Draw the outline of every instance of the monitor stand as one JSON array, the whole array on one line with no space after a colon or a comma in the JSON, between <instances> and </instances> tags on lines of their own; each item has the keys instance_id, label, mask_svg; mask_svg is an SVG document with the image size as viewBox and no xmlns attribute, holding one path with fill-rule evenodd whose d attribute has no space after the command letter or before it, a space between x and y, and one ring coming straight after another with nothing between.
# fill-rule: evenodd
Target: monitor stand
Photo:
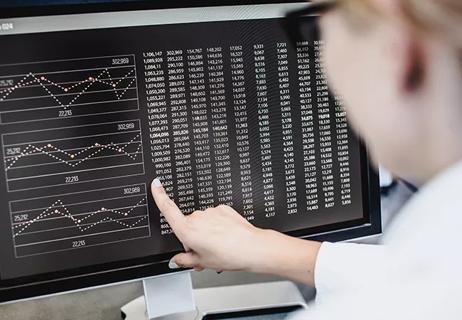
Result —
<instances>
[{"instance_id":1,"label":"monitor stand","mask_svg":"<svg viewBox=\"0 0 462 320\"><path fill-rule=\"evenodd\" d=\"M170 291L171 294L165 294L161 293L163 301L151 301L152 295L148 298L140 297L128 303L121 308L122 314L122 318L126 320L202 320L208 315L223 315L223 313L234 314L241 314L249 311L252 315L266 314L258 319L264 319L274 312L274 314L281 312L281 308L284 312L289 312L299 308L306 308L307 306L301 293L294 283L288 281L284 281L209 288L195 289L193 293L197 306L193 311L180 312L179 308L185 305L183 300L179 300L178 294L183 294L180 292L171 291L172 290L168 281L170 276L166 276L161 282L151 282L158 287L154 291ZM152 312L158 307L157 311L164 310L164 316L157 318L153 318ZM233 317L228 317L217 317L221 319L228 319ZM191 292L188 285L187 291L189 295ZM176 311L181 313L171 314ZM157 312L156 316L161 313ZM168 311L169 315L165 315ZM176 290L179 288L172 288Z\"/></svg>"},{"instance_id":2,"label":"monitor stand","mask_svg":"<svg viewBox=\"0 0 462 320\"><path fill-rule=\"evenodd\" d=\"M156 319L170 315L196 310L191 278L191 271L184 271L171 274L153 277L143 280L144 293L147 317L149 320Z\"/></svg>"}]
</instances>

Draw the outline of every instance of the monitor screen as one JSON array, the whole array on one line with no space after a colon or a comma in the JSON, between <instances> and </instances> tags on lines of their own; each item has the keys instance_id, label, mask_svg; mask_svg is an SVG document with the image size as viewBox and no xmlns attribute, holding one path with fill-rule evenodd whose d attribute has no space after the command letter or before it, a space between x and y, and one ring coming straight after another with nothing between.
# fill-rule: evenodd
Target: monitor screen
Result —
<instances>
[{"instance_id":1,"label":"monitor screen","mask_svg":"<svg viewBox=\"0 0 462 320\"><path fill-rule=\"evenodd\" d=\"M293 46L283 28L283 14L304 4L291 3L158 9L120 12L5 18L0 21L0 107L1 160L0 189L0 300L12 299L6 293L20 286L59 280L64 290L166 272L165 260L182 248L165 220L161 218L149 192L150 180L160 177L168 192L185 214L221 204L229 204L255 225L299 236L338 240L380 232L376 197L377 179L370 169L364 148L347 123L341 100L330 93L323 68L322 43L313 27L315 17L305 17L307 36ZM76 278L107 272L110 276L77 284ZM149 265L148 273L127 272L120 277L114 272ZM42 287L42 291L20 291L17 297L51 293Z\"/></svg>"}]
</instances>

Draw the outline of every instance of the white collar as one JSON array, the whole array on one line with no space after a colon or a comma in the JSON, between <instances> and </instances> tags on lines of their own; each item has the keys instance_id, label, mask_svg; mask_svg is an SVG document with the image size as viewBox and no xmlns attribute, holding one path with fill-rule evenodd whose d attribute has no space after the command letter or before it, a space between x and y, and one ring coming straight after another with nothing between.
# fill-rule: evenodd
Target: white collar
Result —
<instances>
[{"instance_id":1,"label":"white collar","mask_svg":"<svg viewBox=\"0 0 462 320\"><path fill-rule=\"evenodd\" d=\"M387 229L382 240L383 244L392 243L396 235L402 235L412 233L423 226L429 226L434 225L437 229L440 223L446 225L449 223L457 223L462 220L462 161L459 162L440 173L422 187L408 202L402 209Z\"/></svg>"}]
</instances>

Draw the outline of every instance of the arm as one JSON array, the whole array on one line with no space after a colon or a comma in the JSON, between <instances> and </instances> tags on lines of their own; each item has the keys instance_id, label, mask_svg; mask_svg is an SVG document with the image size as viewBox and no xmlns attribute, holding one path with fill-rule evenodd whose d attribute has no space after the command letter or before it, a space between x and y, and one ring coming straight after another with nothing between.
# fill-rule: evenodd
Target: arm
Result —
<instances>
[{"instance_id":1,"label":"arm","mask_svg":"<svg viewBox=\"0 0 462 320\"><path fill-rule=\"evenodd\" d=\"M374 245L350 243L334 243L324 242L321 247L317 259L315 277L314 281L317 289L318 297L322 297L329 293L338 293L345 290L354 291L358 288L376 283L379 279L383 279L388 274L391 260L389 256L387 247L383 245Z\"/></svg>"},{"instance_id":2,"label":"arm","mask_svg":"<svg viewBox=\"0 0 462 320\"><path fill-rule=\"evenodd\" d=\"M315 286L315 269L318 253L321 246L320 242L304 240L288 236L272 230L263 230L259 229L261 236L260 244L258 244L256 258L253 263L249 263L249 267L245 270L251 272L273 274L312 286Z\"/></svg>"}]
</instances>

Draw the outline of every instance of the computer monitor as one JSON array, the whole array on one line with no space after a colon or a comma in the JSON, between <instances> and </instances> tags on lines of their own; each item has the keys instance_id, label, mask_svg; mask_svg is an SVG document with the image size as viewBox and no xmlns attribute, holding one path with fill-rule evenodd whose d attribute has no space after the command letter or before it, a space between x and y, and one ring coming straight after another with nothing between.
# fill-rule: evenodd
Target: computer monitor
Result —
<instances>
[{"instance_id":1,"label":"computer monitor","mask_svg":"<svg viewBox=\"0 0 462 320\"><path fill-rule=\"evenodd\" d=\"M315 17L306 17L307 38L292 46L284 30L284 14L307 4L303 1L165 1L2 1L0 13L0 135L2 169L0 173L0 301L4 302L138 279L171 272L167 265L168 259L182 248L150 197L149 182L159 176L170 194L185 213L221 204L229 204L257 226L274 229L302 238L337 241L381 233L378 180L369 163L366 149L348 125L340 100L329 92L322 64L322 45L312 25Z\"/></svg>"}]
</instances>

